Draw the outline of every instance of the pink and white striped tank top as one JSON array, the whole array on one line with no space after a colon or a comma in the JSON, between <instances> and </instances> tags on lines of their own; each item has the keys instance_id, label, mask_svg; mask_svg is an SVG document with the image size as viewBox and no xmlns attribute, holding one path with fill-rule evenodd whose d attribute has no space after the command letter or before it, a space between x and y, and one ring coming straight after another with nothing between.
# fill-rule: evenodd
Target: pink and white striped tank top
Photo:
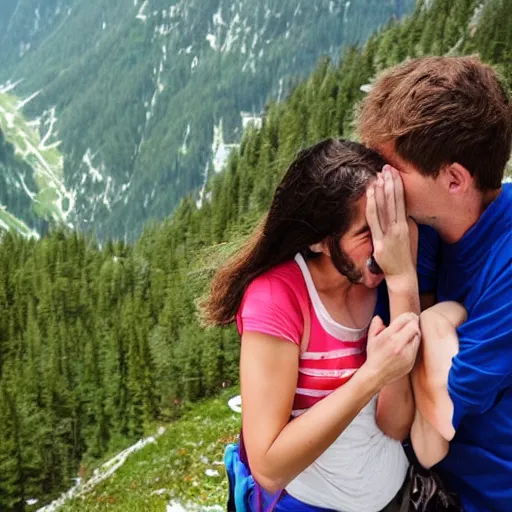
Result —
<instances>
[{"instance_id":1,"label":"pink and white striped tank top","mask_svg":"<svg viewBox=\"0 0 512 512\"><path fill-rule=\"evenodd\" d=\"M300 414L349 380L365 361L366 356L367 329L351 329L334 322L320 300L305 261L300 254L295 259L273 268L254 280L247 289L237 316L237 324L240 335L245 331L254 331L288 340L301 346L298 382L292 413L295 416Z\"/></svg>"}]
</instances>

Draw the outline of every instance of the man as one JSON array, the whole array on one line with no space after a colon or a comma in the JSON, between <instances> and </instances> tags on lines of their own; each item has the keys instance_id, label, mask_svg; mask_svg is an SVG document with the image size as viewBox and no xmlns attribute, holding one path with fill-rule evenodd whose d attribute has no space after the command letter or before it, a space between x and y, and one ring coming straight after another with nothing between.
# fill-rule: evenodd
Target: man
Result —
<instances>
[{"instance_id":1,"label":"man","mask_svg":"<svg viewBox=\"0 0 512 512\"><path fill-rule=\"evenodd\" d=\"M512 104L496 73L476 57L427 57L413 60L385 72L376 80L360 111L358 129L363 142L380 152L401 173L409 213L417 222L433 227L440 236L439 252L435 253L429 238L422 237L418 266L421 286L437 292L438 301L457 301L465 307L468 319L457 329L459 347L446 347L440 339L437 353L423 351L423 378L415 381L415 394L419 411L428 424L450 445L447 455L435 468L451 490L459 493L465 512L497 511L508 512L512 511L512 183L502 184L506 163L510 157L512 137Z\"/></svg>"}]
</instances>

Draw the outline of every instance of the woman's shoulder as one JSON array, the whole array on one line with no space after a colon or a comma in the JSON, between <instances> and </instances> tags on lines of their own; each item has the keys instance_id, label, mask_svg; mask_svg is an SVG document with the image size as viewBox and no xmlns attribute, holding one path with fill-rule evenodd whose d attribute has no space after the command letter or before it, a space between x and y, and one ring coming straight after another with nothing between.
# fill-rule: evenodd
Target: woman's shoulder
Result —
<instances>
[{"instance_id":1,"label":"woman's shoulder","mask_svg":"<svg viewBox=\"0 0 512 512\"><path fill-rule=\"evenodd\" d=\"M289 340L299 345L302 335L304 326L303 313L307 298L307 293L300 269L295 261L291 260L270 269L253 280L246 291L237 315L237 324L240 335L245 331L254 331Z\"/></svg>"},{"instance_id":2,"label":"woman's shoulder","mask_svg":"<svg viewBox=\"0 0 512 512\"><path fill-rule=\"evenodd\" d=\"M299 266L294 260L289 260L268 270L253 280L246 291L246 295L256 295L269 300L277 300L285 296L289 299L294 296L301 300L305 297L306 287L305 282Z\"/></svg>"}]
</instances>

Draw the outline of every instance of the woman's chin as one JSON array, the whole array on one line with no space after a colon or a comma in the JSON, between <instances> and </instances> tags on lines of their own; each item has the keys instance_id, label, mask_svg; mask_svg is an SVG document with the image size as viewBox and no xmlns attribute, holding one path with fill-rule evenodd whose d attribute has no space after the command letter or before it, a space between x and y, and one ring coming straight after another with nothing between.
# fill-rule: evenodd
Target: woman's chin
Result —
<instances>
[{"instance_id":1,"label":"woman's chin","mask_svg":"<svg viewBox=\"0 0 512 512\"><path fill-rule=\"evenodd\" d=\"M370 271L371 270L365 269L365 271L363 277L362 284L369 288L375 288L379 286L382 282L384 279L384 275L383 273L375 274Z\"/></svg>"}]
</instances>

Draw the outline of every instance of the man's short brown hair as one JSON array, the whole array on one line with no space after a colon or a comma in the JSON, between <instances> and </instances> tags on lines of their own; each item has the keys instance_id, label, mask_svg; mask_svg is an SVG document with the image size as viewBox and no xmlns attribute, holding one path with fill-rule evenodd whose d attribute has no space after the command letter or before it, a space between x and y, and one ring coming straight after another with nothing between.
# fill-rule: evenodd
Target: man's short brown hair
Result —
<instances>
[{"instance_id":1,"label":"man's short brown hair","mask_svg":"<svg viewBox=\"0 0 512 512\"><path fill-rule=\"evenodd\" d=\"M510 156L512 141L512 106L504 86L495 71L475 56L464 57L426 57L411 60L389 69L380 75L362 105L358 119L358 132L363 142L372 147L385 143L393 142L397 154L416 166L422 174L436 177L443 166L456 162L464 166L475 179L477 187L481 190L500 189L506 164Z\"/></svg>"}]
</instances>

